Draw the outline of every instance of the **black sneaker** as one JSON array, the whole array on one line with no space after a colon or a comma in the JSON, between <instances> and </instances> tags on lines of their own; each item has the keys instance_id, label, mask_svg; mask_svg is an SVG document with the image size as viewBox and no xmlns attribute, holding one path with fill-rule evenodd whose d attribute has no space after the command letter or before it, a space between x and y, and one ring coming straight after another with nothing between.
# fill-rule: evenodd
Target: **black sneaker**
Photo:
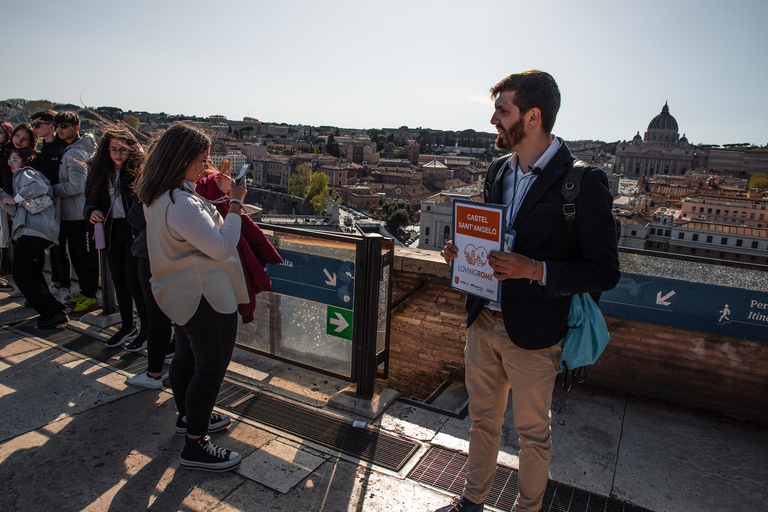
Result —
<instances>
[{"instance_id":1,"label":"black sneaker","mask_svg":"<svg viewBox=\"0 0 768 512\"><path fill-rule=\"evenodd\" d=\"M69 322L69 318L64 311L61 311L46 319L38 318L37 325L37 329L52 329L65 324Z\"/></svg>"},{"instance_id":2,"label":"black sneaker","mask_svg":"<svg viewBox=\"0 0 768 512\"><path fill-rule=\"evenodd\" d=\"M112 335L106 343L107 347L116 347L122 344L132 340L139 335L139 330L134 326L127 328L123 328L119 329L116 333Z\"/></svg>"},{"instance_id":3,"label":"black sneaker","mask_svg":"<svg viewBox=\"0 0 768 512\"><path fill-rule=\"evenodd\" d=\"M187 438L185 446L180 456L180 460L181 466L190 469L195 469L218 472L228 471L236 468L241 463L241 457L239 453L221 448L212 443L209 436L205 436L194 440Z\"/></svg>"},{"instance_id":4,"label":"black sneaker","mask_svg":"<svg viewBox=\"0 0 768 512\"><path fill-rule=\"evenodd\" d=\"M226 429L231 422L230 416L225 414L220 414L213 412L210 417L208 433L215 433ZM175 429L176 429L176 434L180 436L186 435L187 431L186 420L186 416L178 418Z\"/></svg>"},{"instance_id":5,"label":"black sneaker","mask_svg":"<svg viewBox=\"0 0 768 512\"><path fill-rule=\"evenodd\" d=\"M125 349L130 352L138 352L142 350L146 347L147 341L147 333L142 331L136 336L133 340L126 344Z\"/></svg>"}]
</instances>

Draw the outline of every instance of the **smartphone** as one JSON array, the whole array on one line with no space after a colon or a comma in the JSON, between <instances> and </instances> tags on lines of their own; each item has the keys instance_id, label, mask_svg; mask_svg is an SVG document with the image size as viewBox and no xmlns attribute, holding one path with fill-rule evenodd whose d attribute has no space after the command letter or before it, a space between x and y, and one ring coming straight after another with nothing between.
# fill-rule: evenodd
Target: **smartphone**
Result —
<instances>
[{"instance_id":1,"label":"smartphone","mask_svg":"<svg viewBox=\"0 0 768 512\"><path fill-rule=\"evenodd\" d=\"M231 174L231 178L238 186L242 185L246 177L248 171L250 167L250 164L245 163L238 172L234 172Z\"/></svg>"}]
</instances>

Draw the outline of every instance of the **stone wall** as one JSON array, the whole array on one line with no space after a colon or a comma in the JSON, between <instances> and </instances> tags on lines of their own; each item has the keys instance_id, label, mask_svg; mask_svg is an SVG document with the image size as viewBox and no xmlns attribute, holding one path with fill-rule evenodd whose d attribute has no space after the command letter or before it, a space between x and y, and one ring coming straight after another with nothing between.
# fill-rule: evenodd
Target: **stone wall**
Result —
<instances>
[{"instance_id":1,"label":"stone wall","mask_svg":"<svg viewBox=\"0 0 768 512\"><path fill-rule=\"evenodd\" d=\"M768 421L768 343L728 337L606 317L612 340L596 365L588 368L589 383L718 411L762 421ZM421 284L422 285L392 311L390 343L390 378L380 383L397 390L405 397L427 398L444 380L459 382L463 380L464 370L463 351L466 340L464 303L465 295L449 287L449 269L436 252L397 247L393 275L393 302Z\"/></svg>"}]
</instances>

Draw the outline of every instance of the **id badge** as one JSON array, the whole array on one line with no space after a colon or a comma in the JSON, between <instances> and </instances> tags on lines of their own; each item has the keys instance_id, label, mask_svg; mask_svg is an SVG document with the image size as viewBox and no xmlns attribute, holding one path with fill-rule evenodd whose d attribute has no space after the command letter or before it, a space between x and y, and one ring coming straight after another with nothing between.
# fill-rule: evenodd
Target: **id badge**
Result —
<instances>
[{"instance_id":1,"label":"id badge","mask_svg":"<svg viewBox=\"0 0 768 512\"><path fill-rule=\"evenodd\" d=\"M516 235L516 230L512 229L509 229L504 232L503 249L504 252L513 252Z\"/></svg>"}]
</instances>

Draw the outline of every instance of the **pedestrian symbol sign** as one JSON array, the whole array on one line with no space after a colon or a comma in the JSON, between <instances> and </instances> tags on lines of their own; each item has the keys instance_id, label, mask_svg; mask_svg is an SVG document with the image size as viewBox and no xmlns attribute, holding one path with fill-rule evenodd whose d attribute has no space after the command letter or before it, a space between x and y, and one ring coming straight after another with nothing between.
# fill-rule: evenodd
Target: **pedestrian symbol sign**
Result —
<instances>
[{"instance_id":1,"label":"pedestrian symbol sign","mask_svg":"<svg viewBox=\"0 0 768 512\"><path fill-rule=\"evenodd\" d=\"M352 340L353 311L332 306L327 306L326 333L329 335L349 340Z\"/></svg>"}]
</instances>

